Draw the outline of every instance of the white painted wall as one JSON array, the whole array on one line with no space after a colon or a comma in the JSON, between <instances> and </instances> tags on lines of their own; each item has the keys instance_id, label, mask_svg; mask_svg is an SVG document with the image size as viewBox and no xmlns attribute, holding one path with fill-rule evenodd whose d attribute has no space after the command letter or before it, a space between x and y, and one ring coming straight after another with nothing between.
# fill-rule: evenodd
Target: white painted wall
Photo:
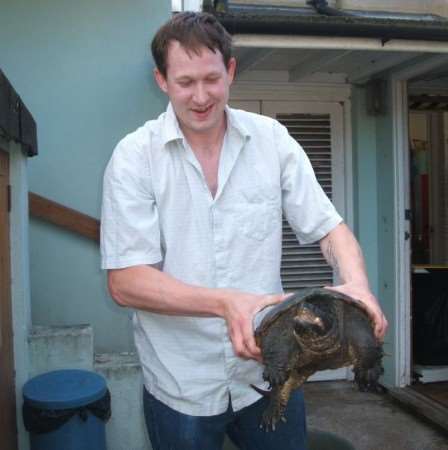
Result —
<instances>
[{"instance_id":1,"label":"white painted wall","mask_svg":"<svg viewBox=\"0 0 448 450\"><path fill-rule=\"evenodd\" d=\"M174 12L187 11L201 11L202 9L202 0L171 0L172 7L172 11Z\"/></svg>"},{"instance_id":2,"label":"white painted wall","mask_svg":"<svg viewBox=\"0 0 448 450\"><path fill-rule=\"evenodd\" d=\"M344 9L350 9L370 11L389 11L424 14L436 14L445 16L448 16L448 2L445 0L336 0L337 6Z\"/></svg>"}]
</instances>

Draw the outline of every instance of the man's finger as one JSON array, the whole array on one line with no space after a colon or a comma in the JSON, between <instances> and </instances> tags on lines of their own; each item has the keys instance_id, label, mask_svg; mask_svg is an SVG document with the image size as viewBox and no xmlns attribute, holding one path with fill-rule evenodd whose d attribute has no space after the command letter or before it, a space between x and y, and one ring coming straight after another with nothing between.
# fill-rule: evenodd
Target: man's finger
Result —
<instances>
[{"instance_id":1,"label":"man's finger","mask_svg":"<svg viewBox=\"0 0 448 450\"><path fill-rule=\"evenodd\" d=\"M247 350L251 355L251 357L258 357L262 354L259 348L256 344L253 332L253 327L251 322L247 322L243 330L244 336L244 343Z\"/></svg>"},{"instance_id":2,"label":"man's finger","mask_svg":"<svg viewBox=\"0 0 448 450\"><path fill-rule=\"evenodd\" d=\"M244 350L245 346L243 342L243 337L239 330L234 328L230 331L230 335L233 347L236 355L242 357L244 357Z\"/></svg>"}]
</instances>

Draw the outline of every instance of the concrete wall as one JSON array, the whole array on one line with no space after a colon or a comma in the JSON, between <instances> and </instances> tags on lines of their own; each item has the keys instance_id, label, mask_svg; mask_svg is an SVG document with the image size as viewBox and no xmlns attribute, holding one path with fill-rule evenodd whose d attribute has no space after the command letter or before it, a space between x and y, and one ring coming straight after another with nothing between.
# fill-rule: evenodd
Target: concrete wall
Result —
<instances>
[{"instance_id":1,"label":"concrete wall","mask_svg":"<svg viewBox=\"0 0 448 450\"><path fill-rule=\"evenodd\" d=\"M152 79L152 64L149 53L149 43L154 32L170 15L170 2L163 0L88 0L74 2L67 0L18 0L11 2L0 0L0 65L37 121L40 155L29 162L29 180L30 190L75 209L98 218L100 213L101 186L103 170L117 141L149 119L157 116L167 103ZM99 268L99 253L96 245L84 239L38 221L32 220L30 234L32 321L38 325L67 325L88 323L93 326L97 351L126 351L132 347L130 312L116 307L106 293L104 275Z\"/></svg>"}]
</instances>

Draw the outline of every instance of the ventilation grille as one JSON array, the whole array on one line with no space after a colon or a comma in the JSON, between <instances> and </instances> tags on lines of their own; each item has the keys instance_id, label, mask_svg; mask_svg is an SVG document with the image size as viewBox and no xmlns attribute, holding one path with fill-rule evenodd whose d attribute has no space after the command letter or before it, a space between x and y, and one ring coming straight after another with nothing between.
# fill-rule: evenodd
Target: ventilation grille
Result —
<instances>
[{"instance_id":1,"label":"ventilation grille","mask_svg":"<svg viewBox=\"0 0 448 450\"><path fill-rule=\"evenodd\" d=\"M283 230L281 276L284 291L294 291L303 287L319 287L333 284L333 270L326 262L321 252L319 244L300 245L287 220L283 218ZM332 198L331 147L330 114L277 114L277 120L287 127L290 134L304 149L310 160L318 180L328 197Z\"/></svg>"}]
</instances>

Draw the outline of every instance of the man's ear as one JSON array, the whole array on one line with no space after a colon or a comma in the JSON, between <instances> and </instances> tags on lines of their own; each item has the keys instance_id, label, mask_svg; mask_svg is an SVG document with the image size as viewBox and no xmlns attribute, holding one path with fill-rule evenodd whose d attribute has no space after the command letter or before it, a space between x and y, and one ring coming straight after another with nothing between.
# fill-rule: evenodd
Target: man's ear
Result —
<instances>
[{"instance_id":1,"label":"man's ear","mask_svg":"<svg viewBox=\"0 0 448 450\"><path fill-rule=\"evenodd\" d=\"M157 83L160 89L165 93L167 93L167 82L165 78L161 72L156 68L154 70L154 76Z\"/></svg>"},{"instance_id":2,"label":"man's ear","mask_svg":"<svg viewBox=\"0 0 448 450\"><path fill-rule=\"evenodd\" d=\"M227 69L227 73L229 77L230 81L230 83L232 83L234 79L236 70L236 59L233 57L231 57L228 63Z\"/></svg>"}]
</instances>

